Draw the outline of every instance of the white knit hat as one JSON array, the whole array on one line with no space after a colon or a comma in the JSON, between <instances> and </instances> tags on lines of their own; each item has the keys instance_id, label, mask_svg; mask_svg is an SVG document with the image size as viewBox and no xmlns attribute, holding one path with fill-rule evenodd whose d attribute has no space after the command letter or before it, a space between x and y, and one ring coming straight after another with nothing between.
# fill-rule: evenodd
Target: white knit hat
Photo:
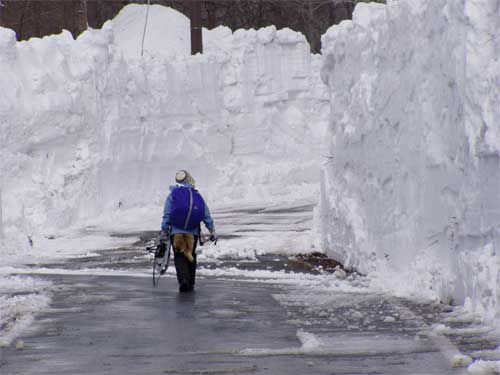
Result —
<instances>
[{"instance_id":1,"label":"white knit hat","mask_svg":"<svg viewBox=\"0 0 500 375\"><path fill-rule=\"evenodd\" d=\"M189 184L194 186L195 182L192 176L185 170L180 170L176 173L175 178L176 182L178 183L185 184Z\"/></svg>"}]
</instances>

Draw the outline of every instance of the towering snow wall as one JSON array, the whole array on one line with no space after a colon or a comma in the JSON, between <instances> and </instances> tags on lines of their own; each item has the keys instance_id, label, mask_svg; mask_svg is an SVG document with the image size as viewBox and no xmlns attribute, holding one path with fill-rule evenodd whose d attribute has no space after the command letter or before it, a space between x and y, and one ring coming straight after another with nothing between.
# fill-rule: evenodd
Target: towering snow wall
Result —
<instances>
[{"instance_id":1,"label":"towering snow wall","mask_svg":"<svg viewBox=\"0 0 500 375\"><path fill-rule=\"evenodd\" d=\"M160 221L163 201L177 169L186 168L193 174L201 191L212 205L241 200L260 200L271 201L295 194L313 196L319 179L319 145L328 121L328 94L319 74L321 57L311 55L306 40L301 34L272 27L259 30L241 30L234 33L224 27L204 32L205 55L190 57L189 49L189 23L183 15L161 6L151 6L144 57L140 58L140 36L132 32L136 23L144 24L145 6L129 5L114 21L107 23L102 30L88 30L75 41L67 31L59 35L17 43L12 30L0 29L0 128L0 167L3 177L4 222L6 230L32 234L45 234L111 212L110 220L130 219L131 214L119 214L127 208L144 207L136 222L149 214Z\"/></svg>"},{"instance_id":2,"label":"towering snow wall","mask_svg":"<svg viewBox=\"0 0 500 375\"><path fill-rule=\"evenodd\" d=\"M321 202L317 217L323 245L330 254L365 273L370 273L387 288L404 293L423 294L445 300L450 298L497 322L500 315L500 157L500 0L400 0L389 1L387 5L361 4L356 7L352 20L331 28L323 37L324 55L322 78L329 86L331 101L331 117L328 136L329 162L322 171Z\"/></svg>"}]
</instances>

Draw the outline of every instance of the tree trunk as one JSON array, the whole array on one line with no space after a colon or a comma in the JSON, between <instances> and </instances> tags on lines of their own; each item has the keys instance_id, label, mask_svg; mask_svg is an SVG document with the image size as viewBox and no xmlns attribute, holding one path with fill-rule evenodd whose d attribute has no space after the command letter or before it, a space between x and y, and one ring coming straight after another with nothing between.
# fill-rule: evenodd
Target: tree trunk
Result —
<instances>
[{"instance_id":1,"label":"tree trunk","mask_svg":"<svg viewBox=\"0 0 500 375\"><path fill-rule=\"evenodd\" d=\"M191 18L190 22L191 26L191 54L194 55L198 53L203 53L202 37L201 16L201 0L193 0L191 6L192 6L191 11Z\"/></svg>"},{"instance_id":2,"label":"tree trunk","mask_svg":"<svg viewBox=\"0 0 500 375\"><path fill-rule=\"evenodd\" d=\"M27 14L29 10L30 2L31 1L27 0L24 4L23 8L22 9L17 30L18 30L17 36L17 40L23 40L25 36L25 34L28 35L28 34L25 30Z\"/></svg>"},{"instance_id":3,"label":"tree trunk","mask_svg":"<svg viewBox=\"0 0 500 375\"><path fill-rule=\"evenodd\" d=\"M106 20L104 13L105 9L104 5L102 0L96 0L96 24L98 28L102 27L103 24Z\"/></svg>"},{"instance_id":4,"label":"tree trunk","mask_svg":"<svg viewBox=\"0 0 500 375\"><path fill-rule=\"evenodd\" d=\"M87 0L78 0L77 7L76 23L75 28L75 32L76 36L80 35L83 31L87 30L88 26L87 9Z\"/></svg>"},{"instance_id":5,"label":"tree trunk","mask_svg":"<svg viewBox=\"0 0 500 375\"><path fill-rule=\"evenodd\" d=\"M4 24L4 12L5 4L2 3L1 0L0 1L0 26L3 26Z\"/></svg>"},{"instance_id":6,"label":"tree trunk","mask_svg":"<svg viewBox=\"0 0 500 375\"><path fill-rule=\"evenodd\" d=\"M315 5L312 0L308 0L306 4L307 10L306 23L306 27L307 33L306 37L308 40L310 45L310 49L311 53L319 53L320 47L318 46L317 39L315 36L315 30L316 24L314 14L314 7Z\"/></svg>"},{"instance_id":7,"label":"tree trunk","mask_svg":"<svg viewBox=\"0 0 500 375\"><path fill-rule=\"evenodd\" d=\"M74 13L75 3L72 1L63 1L65 0L61 1L60 6L62 7L63 13L62 28L65 30L70 31L75 37L75 18Z\"/></svg>"},{"instance_id":8,"label":"tree trunk","mask_svg":"<svg viewBox=\"0 0 500 375\"><path fill-rule=\"evenodd\" d=\"M217 26L216 13L217 5L213 3L210 1L205 1L204 3L207 16L207 19L208 29L212 29L216 27Z\"/></svg>"},{"instance_id":9,"label":"tree trunk","mask_svg":"<svg viewBox=\"0 0 500 375\"><path fill-rule=\"evenodd\" d=\"M95 29L99 28L97 20L98 17L97 12L98 1L91 0L87 2L87 16L88 26Z\"/></svg>"},{"instance_id":10,"label":"tree trunk","mask_svg":"<svg viewBox=\"0 0 500 375\"><path fill-rule=\"evenodd\" d=\"M43 36L41 30L42 14L41 10L42 8L42 4L38 1L34 1L33 4L32 16L33 18L33 27L32 36L37 37L41 37Z\"/></svg>"}]
</instances>

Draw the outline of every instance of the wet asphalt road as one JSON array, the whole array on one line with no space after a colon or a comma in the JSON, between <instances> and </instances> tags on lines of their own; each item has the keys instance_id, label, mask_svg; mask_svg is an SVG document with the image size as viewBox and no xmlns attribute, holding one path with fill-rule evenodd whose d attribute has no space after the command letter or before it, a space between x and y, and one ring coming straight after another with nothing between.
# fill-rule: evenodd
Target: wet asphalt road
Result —
<instances>
[{"instance_id":1,"label":"wet asphalt road","mask_svg":"<svg viewBox=\"0 0 500 375\"><path fill-rule=\"evenodd\" d=\"M408 302L381 296L339 294L326 296L329 314L343 319L330 319L325 317L322 309L308 309L307 298L296 298L300 294L307 297L307 288L283 285L202 277L198 279L196 293L179 295L176 282L172 276L162 279L159 288L153 288L150 277L66 275L55 274L39 276L58 285L50 311L40 315L31 330L23 338L26 348L17 351L14 347L2 348L0 374L245 374L457 374L461 371L453 369L433 342L425 338L415 340L422 328L413 317L389 324L384 321L384 316L409 309L415 314L434 321L443 312L436 306L410 306ZM330 338L318 347L313 345L310 350L297 337L300 330L316 333L315 337ZM373 316L369 323L356 321L348 309L354 306L365 317ZM133 268L141 269L138 261Z\"/></svg>"},{"instance_id":2,"label":"wet asphalt road","mask_svg":"<svg viewBox=\"0 0 500 375\"><path fill-rule=\"evenodd\" d=\"M418 304L388 296L360 292L352 293L318 290L299 283L273 282L257 282L251 278L210 276L209 272L197 278L196 292L189 294L179 294L173 274L162 277L159 288L153 288L149 271L152 265L144 254L143 243L129 248L103 251L100 256L83 257L47 266L55 271L33 277L51 281L55 286L50 310L39 314L30 329L23 334L24 348L18 351L14 345L0 349L0 375L29 374L255 374L265 375L306 374L463 374L465 370L452 368L450 361L440 344L425 334L430 326L446 317L447 311L442 305ZM286 269L293 274L285 257L260 257L258 261L240 264L241 269ZM127 269L130 273L68 274L60 270L103 269ZM202 269L223 269L240 263L229 261L198 265Z\"/></svg>"}]
</instances>

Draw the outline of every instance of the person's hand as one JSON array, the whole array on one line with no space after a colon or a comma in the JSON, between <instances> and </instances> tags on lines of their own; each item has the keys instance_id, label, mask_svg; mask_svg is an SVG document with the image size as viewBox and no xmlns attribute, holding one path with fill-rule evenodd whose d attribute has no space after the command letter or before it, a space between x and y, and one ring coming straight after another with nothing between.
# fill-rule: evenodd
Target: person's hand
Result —
<instances>
[{"instance_id":1,"label":"person's hand","mask_svg":"<svg viewBox=\"0 0 500 375\"><path fill-rule=\"evenodd\" d=\"M159 242L162 243L167 242L170 235L170 233L168 232L162 231L160 234L159 238Z\"/></svg>"},{"instance_id":2,"label":"person's hand","mask_svg":"<svg viewBox=\"0 0 500 375\"><path fill-rule=\"evenodd\" d=\"M209 240L213 242L217 242L217 240L218 238L216 233L215 230L212 230L210 233L210 235Z\"/></svg>"}]
</instances>

